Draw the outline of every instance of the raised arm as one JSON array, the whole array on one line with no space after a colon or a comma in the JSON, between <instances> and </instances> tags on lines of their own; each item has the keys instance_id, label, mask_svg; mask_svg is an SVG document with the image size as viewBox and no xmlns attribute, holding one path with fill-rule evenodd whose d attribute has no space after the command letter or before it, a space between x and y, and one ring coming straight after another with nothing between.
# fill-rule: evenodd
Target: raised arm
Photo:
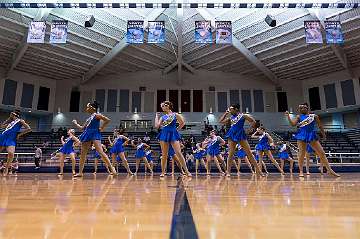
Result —
<instances>
[{"instance_id":1,"label":"raised arm","mask_svg":"<svg viewBox=\"0 0 360 239\"><path fill-rule=\"evenodd\" d=\"M226 144L226 143L222 137L218 136L218 138L220 142L220 144L221 146Z\"/></svg>"},{"instance_id":2,"label":"raised arm","mask_svg":"<svg viewBox=\"0 0 360 239\"><path fill-rule=\"evenodd\" d=\"M72 122L78 129L83 130L84 128L84 126L79 124L77 121L78 120L73 119L75 120L72 120Z\"/></svg>"},{"instance_id":3,"label":"raised arm","mask_svg":"<svg viewBox=\"0 0 360 239\"><path fill-rule=\"evenodd\" d=\"M157 111L154 122L155 124L155 128L158 128L156 129L160 128L162 121L162 120L159 113Z\"/></svg>"},{"instance_id":4,"label":"raised arm","mask_svg":"<svg viewBox=\"0 0 360 239\"><path fill-rule=\"evenodd\" d=\"M123 140L124 141L123 146L128 145L128 144L130 140L128 137L122 135L121 137Z\"/></svg>"},{"instance_id":5,"label":"raised arm","mask_svg":"<svg viewBox=\"0 0 360 239\"><path fill-rule=\"evenodd\" d=\"M273 146L275 145L274 142L273 138L269 135L271 134L266 133L267 137L268 137L269 143L272 147Z\"/></svg>"},{"instance_id":6,"label":"raised arm","mask_svg":"<svg viewBox=\"0 0 360 239\"><path fill-rule=\"evenodd\" d=\"M96 117L98 119L103 121L103 122L99 129L101 132L105 129L108 124L109 124L110 120L109 118L101 114L97 114Z\"/></svg>"},{"instance_id":7,"label":"raised arm","mask_svg":"<svg viewBox=\"0 0 360 239\"><path fill-rule=\"evenodd\" d=\"M320 131L321 137L324 139L326 139L326 136L325 131L322 124L319 116L317 115L315 115L315 120L318 127Z\"/></svg>"},{"instance_id":8,"label":"raised arm","mask_svg":"<svg viewBox=\"0 0 360 239\"><path fill-rule=\"evenodd\" d=\"M225 125L230 121L228 120L230 120L228 116L229 114L229 110L227 110L219 119L219 123L221 123Z\"/></svg>"},{"instance_id":9,"label":"raised arm","mask_svg":"<svg viewBox=\"0 0 360 239\"><path fill-rule=\"evenodd\" d=\"M108 136L108 140L111 146L112 144L113 146L113 141L112 141L110 136Z\"/></svg>"},{"instance_id":10,"label":"raised arm","mask_svg":"<svg viewBox=\"0 0 360 239\"><path fill-rule=\"evenodd\" d=\"M293 120L291 117L289 112L287 110L285 113L285 117L286 116L288 121L291 126L296 126L299 120L299 116L297 115L295 119Z\"/></svg>"},{"instance_id":11,"label":"raised arm","mask_svg":"<svg viewBox=\"0 0 360 239\"><path fill-rule=\"evenodd\" d=\"M24 131L20 132L17 137L18 138L19 138L28 133L32 131L30 126L23 120L20 121L24 129Z\"/></svg>"},{"instance_id":12,"label":"raised arm","mask_svg":"<svg viewBox=\"0 0 360 239\"><path fill-rule=\"evenodd\" d=\"M151 149L150 148L150 146L148 144L144 143L143 143L145 150Z\"/></svg>"},{"instance_id":13,"label":"raised arm","mask_svg":"<svg viewBox=\"0 0 360 239\"><path fill-rule=\"evenodd\" d=\"M245 120L249 122L250 126L254 129L258 128L257 127L256 125L256 121L251 115L247 114L245 114L242 116L246 119Z\"/></svg>"},{"instance_id":14,"label":"raised arm","mask_svg":"<svg viewBox=\"0 0 360 239\"><path fill-rule=\"evenodd\" d=\"M257 139L260 137L256 134L259 132L255 131L251 136L251 138Z\"/></svg>"},{"instance_id":15,"label":"raised arm","mask_svg":"<svg viewBox=\"0 0 360 239\"><path fill-rule=\"evenodd\" d=\"M206 139L202 142L201 147L205 149L207 146L209 142L209 141L210 140Z\"/></svg>"},{"instance_id":16,"label":"raised arm","mask_svg":"<svg viewBox=\"0 0 360 239\"><path fill-rule=\"evenodd\" d=\"M138 147L134 144L134 140L131 140L131 146L135 148Z\"/></svg>"},{"instance_id":17,"label":"raised arm","mask_svg":"<svg viewBox=\"0 0 360 239\"><path fill-rule=\"evenodd\" d=\"M177 130L178 130L182 129L185 125L185 123L184 119L180 114L176 113L177 121L179 123L179 127L178 125Z\"/></svg>"},{"instance_id":18,"label":"raised arm","mask_svg":"<svg viewBox=\"0 0 360 239\"><path fill-rule=\"evenodd\" d=\"M3 122L0 124L0 128L6 128L6 127L11 121L10 117L8 118Z\"/></svg>"},{"instance_id":19,"label":"raised arm","mask_svg":"<svg viewBox=\"0 0 360 239\"><path fill-rule=\"evenodd\" d=\"M75 146L77 146L81 145L81 143L79 139L74 135L71 136L71 137L74 141L75 142Z\"/></svg>"},{"instance_id":20,"label":"raised arm","mask_svg":"<svg viewBox=\"0 0 360 239\"><path fill-rule=\"evenodd\" d=\"M65 144L64 137L65 136L61 136L60 140L63 146Z\"/></svg>"}]
</instances>

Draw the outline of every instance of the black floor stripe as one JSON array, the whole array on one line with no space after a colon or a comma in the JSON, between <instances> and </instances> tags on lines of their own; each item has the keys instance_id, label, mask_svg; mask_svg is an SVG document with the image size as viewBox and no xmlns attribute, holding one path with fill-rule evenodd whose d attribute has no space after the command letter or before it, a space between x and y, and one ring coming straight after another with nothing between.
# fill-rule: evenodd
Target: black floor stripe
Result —
<instances>
[{"instance_id":1,"label":"black floor stripe","mask_svg":"<svg viewBox=\"0 0 360 239\"><path fill-rule=\"evenodd\" d=\"M184 186L181 178L178 179L176 194L175 197L174 207L170 235L170 239L199 239L196 228L191 211Z\"/></svg>"}]
</instances>

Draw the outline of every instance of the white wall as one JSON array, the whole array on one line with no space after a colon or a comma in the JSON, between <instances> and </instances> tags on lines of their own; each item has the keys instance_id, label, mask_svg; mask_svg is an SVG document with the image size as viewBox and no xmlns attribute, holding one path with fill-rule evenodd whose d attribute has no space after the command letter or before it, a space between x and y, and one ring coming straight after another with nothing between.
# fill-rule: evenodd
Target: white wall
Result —
<instances>
[{"instance_id":1,"label":"white wall","mask_svg":"<svg viewBox=\"0 0 360 239\"><path fill-rule=\"evenodd\" d=\"M208 91L209 86L215 86L216 91L228 92L232 89L247 90L263 90L264 100L264 105L275 105L275 110L277 107L277 102L266 102L265 97L265 92L275 92L275 86L271 81L251 78L242 76L243 75L232 73L227 73L214 71L196 70L195 74L183 72L183 83L179 86L176 81L177 77L177 73L176 71L166 75L163 75L161 71L126 73L128 74L111 75L95 78L80 87L81 91L91 91L94 99L96 89L130 89L130 99L131 97L131 91L138 91L140 86L145 86L147 91L155 92L154 96L156 100L156 90L159 89L191 89L203 90L204 93ZM293 108L303 101L303 94L301 89L302 85L301 82L284 82L282 85L284 91L287 91L289 108ZM58 89L58 91L64 91L64 89Z\"/></svg>"},{"instance_id":2,"label":"white wall","mask_svg":"<svg viewBox=\"0 0 360 239\"><path fill-rule=\"evenodd\" d=\"M32 106L32 110L36 111L38 102L39 90L40 86L46 87L50 88L49 105L48 104L49 112L53 112L55 102L56 84L55 80L27 73L18 71L13 71L7 78L17 82L16 96L15 103L15 107L20 107L22 93L23 83L34 84L34 92ZM5 78L5 70L0 68L0 105L2 106L3 93Z\"/></svg>"},{"instance_id":3,"label":"white wall","mask_svg":"<svg viewBox=\"0 0 360 239\"><path fill-rule=\"evenodd\" d=\"M75 86L79 84L78 82L69 80L62 80L60 81L56 81L56 89L54 107L54 112L57 112L59 107L61 112L69 112L70 108L70 101L71 93L73 86Z\"/></svg>"},{"instance_id":4,"label":"white wall","mask_svg":"<svg viewBox=\"0 0 360 239\"><path fill-rule=\"evenodd\" d=\"M360 105L360 88L359 83L360 71L360 67L353 69L355 75L353 78L349 75L347 71L342 71L305 80L302 83L303 94L305 99L305 101L309 102L309 98L308 89L312 87L319 87L320 98L321 104L321 110L326 110L325 94L324 91L323 86L327 84L335 83L335 87L337 100L337 109L346 108L343 103L341 85L341 81L348 80L352 79L353 81L355 97L356 101L356 105Z\"/></svg>"},{"instance_id":5,"label":"white wall","mask_svg":"<svg viewBox=\"0 0 360 239\"><path fill-rule=\"evenodd\" d=\"M255 119L260 120L262 124L269 129L281 129L286 130L290 129L290 127L284 113L262 113L253 113L251 114ZM137 121L144 120L151 120L153 124L155 113L141 113L137 114L129 113L119 112L117 113L103 113L108 117L112 120L111 121L106 131L110 131L116 127L119 127L120 121L129 120L133 120ZM83 124L89 115L85 113L75 113L72 112L68 113L54 114L53 117L52 124L53 128L63 127L64 126L68 128L74 127L72 120L75 119L80 123ZM187 123L197 126L195 128L202 125L204 120L208 119L211 125L219 125L218 120L222 114L218 113L211 114L207 113L199 113L196 112L192 113L181 113Z\"/></svg>"}]
</instances>

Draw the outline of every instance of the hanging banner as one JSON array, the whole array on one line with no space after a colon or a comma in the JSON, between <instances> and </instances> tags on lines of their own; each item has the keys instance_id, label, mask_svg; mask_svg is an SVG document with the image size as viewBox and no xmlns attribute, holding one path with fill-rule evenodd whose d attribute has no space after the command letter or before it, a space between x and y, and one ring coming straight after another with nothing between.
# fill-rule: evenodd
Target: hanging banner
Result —
<instances>
[{"instance_id":1,"label":"hanging banner","mask_svg":"<svg viewBox=\"0 0 360 239\"><path fill-rule=\"evenodd\" d=\"M148 43L164 43L165 41L165 22L163 21L149 21L148 24L149 31L148 34Z\"/></svg>"},{"instance_id":2,"label":"hanging banner","mask_svg":"<svg viewBox=\"0 0 360 239\"><path fill-rule=\"evenodd\" d=\"M144 21L140 20L129 20L127 24L127 43L132 44L136 44L143 43L144 41Z\"/></svg>"},{"instance_id":3,"label":"hanging banner","mask_svg":"<svg viewBox=\"0 0 360 239\"><path fill-rule=\"evenodd\" d=\"M45 22L35 21L30 22L28 33L27 42L28 43L44 43L45 33L46 28L46 24Z\"/></svg>"},{"instance_id":4,"label":"hanging banner","mask_svg":"<svg viewBox=\"0 0 360 239\"><path fill-rule=\"evenodd\" d=\"M232 25L231 21L217 21L215 22L216 32L216 44L231 44L232 42Z\"/></svg>"},{"instance_id":5,"label":"hanging banner","mask_svg":"<svg viewBox=\"0 0 360 239\"><path fill-rule=\"evenodd\" d=\"M208 43L212 43L211 23L210 21L195 21L195 43L202 43L200 44Z\"/></svg>"},{"instance_id":6,"label":"hanging banner","mask_svg":"<svg viewBox=\"0 0 360 239\"><path fill-rule=\"evenodd\" d=\"M324 21L325 28L326 34L326 42L329 44L343 44L344 42L343 34L341 29L341 25L340 21Z\"/></svg>"},{"instance_id":7,"label":"hanging banner","mask_svg":"<svg viewBox=\"0 0 360 239\"><path fill-rule=\"evenodd\" d=\"M68 22L69 21L58 20L60 21L53 21L51 25L50 42L51 43L66 43L67 36Z\"/></svg>"},{"instance_id":8,"label":"hanging banner","mask_svg":"<svg viewBox=\"0 0 360 239\"><path fill-rule=\"evenodd\" d=\"M305 31L306 43L310 44L315 43L323 43L323 40L321 30L321 25L320 21L305 21L304 24Z\"/></svg>"}]
</instances>

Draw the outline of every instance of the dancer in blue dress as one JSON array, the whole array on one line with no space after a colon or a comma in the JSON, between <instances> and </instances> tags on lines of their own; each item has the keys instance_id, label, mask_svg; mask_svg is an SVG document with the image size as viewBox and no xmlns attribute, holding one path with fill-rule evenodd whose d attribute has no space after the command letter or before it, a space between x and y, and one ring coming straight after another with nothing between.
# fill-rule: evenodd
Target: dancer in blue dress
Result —
<instances>
[{"instance_id":1,"label":"dancer in blue dress","mask_svg":"<svg viewBox=\"0 0 360 239\"><path fill-rule=\"evenodd\" d=\"M133 140L132 139L131 144L135 149L136 147L135 159L136 157L136 169L134 175L138 175L137 174L140 164L140 160L143 160L145 164L145 165L149 170L151 173L151 174L153 173L152 169L149 164L145 154L145 151L150 149L150 146L142 142L142 141L140 138L136 141Z\"/></svg>"},{"instance_id":2,"label":"dancer in blue dress","mask_svg":"<svg viewBox=\"0 0 360 239\"><path fill-rule=\"evenodd\" d=\"M153 154L154 154L153 150L149 149L145 151L145 156L149 164L152 171L154 171L154 159ZM145 173L147 173L147 169L146 164L144 168Z\"/></svg>"},{"instance_id":3,"label":"dancer in blue dress","mask_svg":"<svg viewBox=\"0 0 360 239\"><path fill-rule=\"evenodd\" d=\"M204 157L206 157L206 151L205 149L201 147L201 143L197 143L196 145L196 149L193 150L193 155L196 161L195 164L195 172L197 175L199 166L199 161L205 168L207 171L207 167L206 164L204 160Z\"/></svg>"},{"instance_id":4,"label":"dancer in blue dress","mask_svg":"<svg viewBox=\"0 0 360 239\"><path fill-rule=\"evenodd\" d=\"M15 111L11 112L9 118L3 122L0 126L1 129L5 129L0 133L0 152L2 152L5 148L6 150L8 155L7 156L7 162L4 171L4 176L8 175L9 170L14 157L16 144L18 139L24 135L32 131L30 127L24 120L20 118L20 111L18 110L13 110ZM23 127L25 129L21 132L20 132Z\"/></svg>"},{"instance_id":5,"label":"dancer in blue dress","mask_svg":"<svg viewBox=\"0 0 360 239\"><path fill-rule=\"evenodd\" d=\"M166 173L166 169L168 156L169 146L172 146L180 162L181 166L184 170L187 176L192 176L188 169L186 163L185 159L181 151L180 140L181 136L178 132L185 124L183 117L180 114L172 112L173 105L170 101L166 101L161 103L161 107L164 113L164 115L160 117L160 113L156 113L155 122L155 127L161 130L158 137L160 143L162 154L161 166L162 170L160 177L164 177ZM179 124L178 128L176 125L177 121Z\"/></svg>"},{"instance_id":6,"label":"dancer in blue dress","mask_svg":"<svg viewBox=\"0 0 360 239\"><path fill-rule=\"evenodd\" d=\"M322 138L325 139L326 137L325 132L320 120L319 116L310 113L308 103L303 104L299 105L299 111L300 115L296 115L294 120L290 115L288 111L285 114L289 122L293 126L297 126L298 130L295 136L296 137L299 150L298 154L299 168L300 171L299 176L304 178L303 169L303 163L306 151L306 145L309 144L320 158L320 162L324 165L328 173L334 176L339 177L340 175L336 173L332 170L330 166L324 150L319 141L317 134L316 125L320 132Z\"/></svg>"},{"instance_id":7,"label":"dancer in blue dress","mask_svg":"<svg viewBox=\"0 0 360 239\"><path fill-rule=\"evenodd\" d=\"M278 154L280 160L280 166L283 171L284 169L285 160L289 161L290 163L290 173L292 176L293 172L294 160L291 158L288 152L289 144L289 142L284 142L280 141L279 144L280 144L278 150L279 153Z\"/></svg>"},{"instance_id":8,"label":"dancer in blue dress","mask_svg":"<svg viewBox=\"0 0 360 239\"><path fill-rule=\"evenodd\" d=\"M259 166L261 171L263 157L265 153L271 161L283 176L285 174L281 168L274 158L271 152L271 147L274 145L272 137L266 132L264 127L260 126L261 127L258 127L256 131L251 137L254 138L258 139L259 141L255 148L257 151L259 155L259 159L260 163Z\"/></svg>"},{"instance_id":9,"label":"dancer in blue dress","mask_svg":"<svg viewBox=\"0 0 360 239\"><path fill-rule=\"evenodd\" d=\"M240 104L234 104L229 107L227 111L223 114L219 120L219 122L225 125L229 124L231 126L227 133L225 137L228 141L229 154L228 157L233 158L235 153L236 147L238 143L242 146L249 160L254 167L257 174L263 176L255 160L250 148L244 128L245 121L248 121L255 130L256 126L256 122L254 118L247 114L242 114L240 111ZM232 164L232 160L227 160L227 176L230 176Z\"/></svg>"},{"instance_id":10,"label":"dancer in blue dress","mask_svg":"<svg viewBox=\"0 0 360 239\"><path fill-rule=\"evenodd\" d=\"M86 112L91 114L84 124L85 125L80 125L77 120L73 120L73 123L81 130L84 132L80 135L81 147L81 151L79 169L79 173L74 176L77 177L83 177L83 171L87 154L92 145L93 144L99 154L101 158L105 163L111 171L111 175L116 175L116 170L111 164L109 158L104 151L101 145L101 133L106 127L110 121L109 118L97 112L99 105L95 100L93 103L88 103L86 107Z\"/></svg>"},{"instance_id":11,"label":"dancer in blue dress","mask_svg":"<svg viewBox=\"0 0 360 239\"><path fill-rule=\"evenodd\" d=\"M222 169L220 165L219 161L224 161L221 154L220 150L220 146L225 145L225 141L219 136L216 135L216 131L212 130L209 135L202 144L202 147L207 149L207 157L206 155L207 161L207 175L210 175L211 168L211 164L210 164L212 160L216 162L215 163L221 175L225 176L225 172Z\"/></svg>"},{"instance_id":12,"label":"dancer in blue dress","mask_svg":"<svg viewBox=\"0 0 360 239\"><path fill-rule=\"evenodd\" d=\"M133 174L130 169L129 166L128 162L125 156L125 153L124 146L127 145L130 140L130 139L123 135L124 131L123 129L115 129L114 132L114 137L113 141L109 135L108 140L111 146L110 152L112 160L112 163L113 167L118 168L117 158L118 156L121 160L123 165L127 171L128 175L133 175Z\"/></svg>"},{"instance_id":13,"label":"dancer in blue dress","mask_svg":"<svg viewBox=\"0 0 360 239\"><path fill-rule=\"evenodd\" d=\"M79 140L75 135L75 130L73 129L69 129L67 133L68 137L64 140L64 136L62 136L60 140L61 140L62 146L58 151L57 154L60 160L60 173L57 175L63 175L64 164L65 156L69 156L72 162L72 174L75 175L75 168L76 162L75 160L74 143L77 147L81 144Z\"/></svg>"},{"instance_id":14,"label":"dancer in blue dress","mask_svg":"<svg viewBox=\"0 0 360 239\"><path fill-rule=\"evenodd\" d=\"M241 163L241 161L244 160L248 166L252 173L253 174L255 174L255 171L254 171L250 162L247 157L246 153L245 152L241 146L240 144L237 144L236 148L237 150L236 155L238 162L238 169L240 173Z\"/></svg>"}]
</instances>

